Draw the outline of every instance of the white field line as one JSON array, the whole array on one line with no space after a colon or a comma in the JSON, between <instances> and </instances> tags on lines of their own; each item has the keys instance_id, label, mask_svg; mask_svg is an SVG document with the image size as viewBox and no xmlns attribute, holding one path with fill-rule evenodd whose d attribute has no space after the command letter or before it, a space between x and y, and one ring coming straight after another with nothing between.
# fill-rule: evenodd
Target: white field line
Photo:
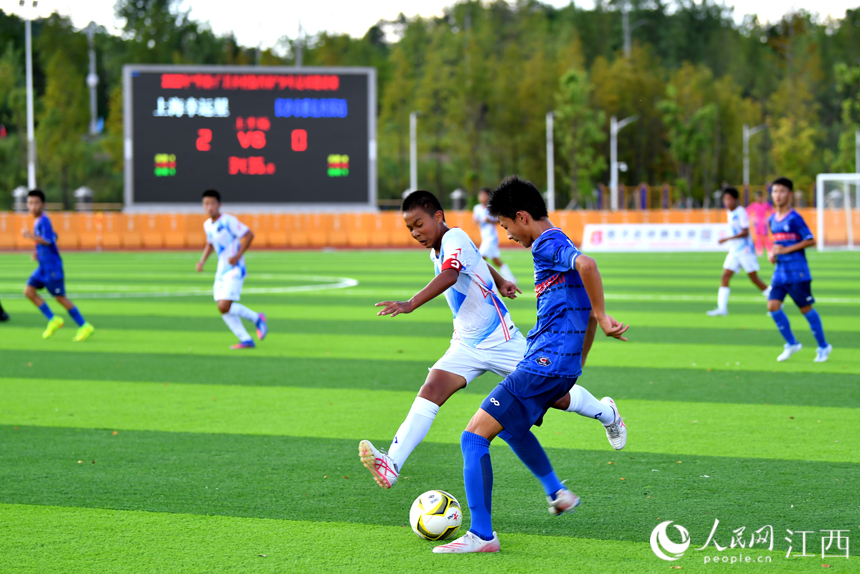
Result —
<instances>
[{"instance_id":1,"label":"white field line","mask_svg":"<svg viewBox=\"0 0 860 574\"><path fill-rule=\"evenodd\" d=\"M87 287L96 290L105 289L105 292L94 292L68 293L69 298L76 299L107 299L130 298L160 298L202 296L212 296L212 288L204 289L188 289L180 291L155 291L143 292L123 291L123 289L139 289L139 286L92 285ZM296 276L284 276L294 280L313 281L320 281L318 284L265 288L243 288L243 294L279 294L340 289L357 286L359 281L351 278L318 276ZM24 298L23 294L0 294L0 299L20 299ZM106 291L112 288L112 292Z\"/></svg>"}]
</instances>

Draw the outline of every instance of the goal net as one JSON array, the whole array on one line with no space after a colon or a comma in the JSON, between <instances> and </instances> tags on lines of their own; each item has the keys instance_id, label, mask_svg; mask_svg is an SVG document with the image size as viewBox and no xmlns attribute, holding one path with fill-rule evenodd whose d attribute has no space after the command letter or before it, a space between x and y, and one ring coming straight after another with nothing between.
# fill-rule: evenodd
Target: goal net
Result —
<instances>
[{"instance_id":1,"label":"goal net","mask_svg":"<svg viewBox=\"0 0 860 574\"><path fill-rule=\"evenodd\" d=\"M817 247L819 251L834 249L858 249L860 245L860 189L860 173L852 174L818 174L816 184L817 230Z\"/></svg>"}]
</instances>

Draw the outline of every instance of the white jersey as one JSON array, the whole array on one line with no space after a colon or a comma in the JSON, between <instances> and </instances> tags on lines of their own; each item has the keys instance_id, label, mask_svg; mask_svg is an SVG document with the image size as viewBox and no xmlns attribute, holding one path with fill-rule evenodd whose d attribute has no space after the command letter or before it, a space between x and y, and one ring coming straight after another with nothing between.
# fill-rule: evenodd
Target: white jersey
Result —
<instances>
[{"instance_id":1,"label":"white jersey","mask_svg":"<svg viewBox=\"0 0 860 574\"><path fill-rule=\"evenodd\" d=\"M476 349L488 349L510 340L518 332L505 306L494 291L495 284L489 269L472 241L462 229L452 228L443 235L439 254L433 249L430 254L436 276L443 270L451 268L459 271L458 281L444 293L453 314L454 331L453 339Z\"/></svg>"},{"instance_id":2,"label":"white jersey","mask_svg":"<svg viewBox=\"0 0 860 574\"><path fill-rule=\"evenodd\" d=\"M728 220L731 230L731 236L741 233L743 229L750 229L750 225L747 213L743 206L739 205L733 210L727 212ZM736 255L744 255L755 252L751 234L745 237L734 239L727 242L729 246L729 253Z\"/></svg>"},{"instance_id":3,"label":"white jersey","mask_svg":"<svg viewBox=\"0 0 860 574\"><path fill-rule=\"evenodd\" d=\"M488 209L483 204L479 203L473 208L473 220L480 225L480 230L482 242L498 242L498 238L497 225L498 219L490 215Z\"/></svg>"},{"instance_id":4,"label":"white jersey","mask_svg":"<svg viewBox=\"0 0 860 574\"><path fill-rule=\"evenodd\" d=\"M222 214L214 223L209 217L204 223L204 230L209 244L214 248L218 258L218 264L216 274L216 279L235 269L239 272L242 278L246 275L244 256L240 258L236 266L231 265L228 260L240 251L241 243L241 238L249 232L249 228L232 215Z\"/></svg>"}]
</instances>

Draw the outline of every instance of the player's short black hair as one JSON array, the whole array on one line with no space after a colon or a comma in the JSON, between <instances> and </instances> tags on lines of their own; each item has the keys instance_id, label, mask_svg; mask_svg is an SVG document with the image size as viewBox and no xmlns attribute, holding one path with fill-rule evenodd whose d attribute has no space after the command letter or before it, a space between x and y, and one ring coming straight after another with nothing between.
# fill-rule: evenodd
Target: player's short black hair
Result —
<instances>
[{"instance_id":1,"label":"player's short black hair","mask_svg":"<svg viewBox=\"0 0 860 574\"><path fill-rule=\"evenodd\" d=\"M208 189L203 192L202 197L202 198L211 197L215 198L220 204L221 202L221 197L220 193L216 190L212 189Z\"/></svg>"},{"instance_id":2,"label":"player's short black hair","mask_svg":"<svg viewBox=\"0 0 860 574\"><path fill-rule=\"evenodd\" d=\"M489 194L493 191L490 188L486 187L482 187L478 190L479 194L481 192L485 192Z\"/></svg>"},{"instance_id":3,"label":"player's short black hair","mask_svg":"<svg viewBox=\"0 0 860 574\"><path fill-rule=\"evenodd\" d=\"M414 209L419 208L423 210L427 213L432 216L438 211L442 211L444 220L444 211L438 198L431 192L423 190L418 190L411 193L402 200L401 211L405 213Z\"/></svg>"},{"instance_id":4,"label":"player's short black hair","mask_svg":"<svg viewBox=\"0 0 860 574\"><path fill-rule=\"evenodd\" d=\"M528 213L537 221L548 216L546 205L541 193L534 184L514 175L504 179L496 189L491 192L488 207L490 214L496 217L503 216L514 220L517 212L524 211Z\"/></svg>"},{"instance_id":5,"label":"player's short black hair","mask_svg":"<svg viewBox=\"0 0 860 574\"><path fill-rule=\"evenodd\" d=\"M46 202L46 198L44 192L40 189L36 188L31 190L28 193L28 197L37 197L44 203Z\"/></svg>"},{"instance_id":6,"label":"player's short black hair","mask_svg":"<svg viewBox=\"0 0 860 574\"><path fill-rule=\"evenodd\" d=\"M793 191L793 181L785 177L777 177L772 183L772 185L783 185L791 191Z\"/></svg>"},{"instance_id":7,"label":"player's short black hair","mask_svg":"<svg viewBox=\"0 0 860 574\"><path fill-rule=\"evenodd\" d=\"M729 186L723 189L723 195L727 194L731 196L735 199L737 200L739 197L739 193L738 191L735 187Z\"/></svg>"}]
</instances>

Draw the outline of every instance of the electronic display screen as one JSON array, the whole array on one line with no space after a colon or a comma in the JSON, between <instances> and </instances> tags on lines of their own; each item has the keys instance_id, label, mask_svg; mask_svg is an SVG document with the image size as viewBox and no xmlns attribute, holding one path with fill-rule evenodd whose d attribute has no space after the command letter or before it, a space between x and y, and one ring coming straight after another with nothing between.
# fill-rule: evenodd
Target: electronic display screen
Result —
<instances>
[{"instance_id":1,"label":"electronic display screen","mask_svg":"<svg viewBox=\"0 0 860 574\"><path fill-rule=\"evenodd\" d=\"M214 188L230 203L295 204L373 204L375 200L375 176L373 165L375 110L375 73L369 68L315 68L126 66L126 203L136 204L197 204L204 189Z\"/></svg>"}]
</instances>

